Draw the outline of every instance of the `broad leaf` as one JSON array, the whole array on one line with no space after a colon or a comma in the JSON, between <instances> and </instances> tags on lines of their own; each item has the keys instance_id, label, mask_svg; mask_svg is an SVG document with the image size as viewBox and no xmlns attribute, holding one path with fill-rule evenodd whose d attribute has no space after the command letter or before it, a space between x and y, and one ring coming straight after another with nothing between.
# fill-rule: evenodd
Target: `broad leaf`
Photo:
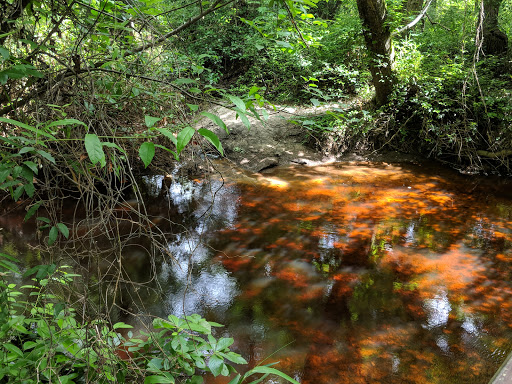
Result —
<instances>
[{"instance_id":1,"label":"broad leaf","mask_svg":"<svg viewBox=\"0 0 512 384\"><path fill-rule=\"evenodd\" d=\"M113 325L113 329L128 328L132 328L134 327L123 322L118 322Z\"/></svg>"},{"instance_id":2,"label":"broad leaf","mask_svg":"<svg viewBox=\"0 0 512 384\"><path fill-rule=\"evenodd\" d=\"M148 128L150 128L154 126L157 122L161 120L161 118L151 116L147 115L145 115L145 123Z\"/></svg>"},{"instance_id":3,"label":"broad leaf","mask_svg":"<svg viewBox=\"0 0 512 384\"><path fill-rule=\"evenodd\" d=\"M227 96L233 104L235 104L236 107L243 111L246 109L246 106L244 101L238 97L233 95L227 95Z\"/></svg>"},{"instance_id":4,"label":"broad leaf","mask_svg":"<svg viewBox=\"0 0 512 384\"><path fill-rule=\"evenodd\" d=\"M9 351L13 353L14 353L20 357L23 357L23 353L19 348L14 345L9 343L5 343L4 345L3 343L3 347Z\"/></svg>"},{"instance_id":5,"label":"broad leaf","mask_svg":"<svg viewBox=\"0 0 512 384\"><path fill-rule=\"evenodd\" d=\"M150 164L155 154L155 145L151 142L145 142L140 146L139 151L139 155L142 160L144 163L146 168L147 168L149 164Z\"/></svg>"},{"instance_id":6,"label":"broad leaf","mask_svg":"<svg viewBox=\"0 0 512 384\"><path fill-rule=\"evenodd\" d=\"M24 189L28 196L31 198L34 196L35 191L35 187L33 183L31 182L24 184Z\"/></svg>"},{"instance_id":7,"label":"broad leaf","mask_svg":"<svg viewBox=\"0 0 512 384\"><path fill-rule=\"evenodd\" d=\"M110 142L102 142L102 144L104 147L115 148L124 153L126 153L126 151L122 148L117 145L117 144Z\"/></svg>"},{"instance_id":8,"label":"broad leaf","mask_svg":"<svg viewBox=\"0 0 512 384\"><path fill-rule=\"evenodd\" d=\"M56 226L53 226L50 230L49 234L48 245L53 245L57 239L58 235L58 230Z\"/></svg>"},{"instance_id":9,"label":"broad leaf","mask_svg":"<svg viewBox=\"0 0 512 384\"><path fill-rule=\"evenodd\" d=\"M167 129L163 128L160 128L156 130L166 137L171 140L176 147L177 144L177 140L174 134L174 133Z\"/></svg>"},{"instance_id":10,"label":"broad leaf","mask_svg":"<svg viewBox=\"0 0 512 384\"><path fill-rule=\"evenodd\" d=\"M238 374L227 384L240 384L241 382L241 376L242 375Z\"/></svg>"},{"instance_id":11,"label":"broad leaf","mask_svg":"<svg viewBox=\"0 0 512 384\"><path fill-rule=\"evenodd\" d=\"M222 371L224 364L224 360L219 357L215 355L212 355L209 360L208 365L213 375L216 376L220 375Z\"/></svg>"},{"instance_id":12,"label":"broad leaf","mask_svg":"<svg viewBox=\"0 0 512 384\"><path fill-rule=\"evenodd\" d=\"M38 172L38 168L37 164L31 161L26 161L22 163L34 173L32 174L37 174Z\"/></svg>"},{"instance_id":13,"label":"broad leaf","mask_svg":"<svg viewBox=\"0 0 512 384\"><path fill-rule=\"evenodd\" d=\"M234 339L232 338L220 338L217 343L216 348L217 351L221 351L227 348L234 343Z\"/></svg>"},{"instance_id":14,"label":"broad leaf","mask_svg":"<svg viewBox=\"0 0 512 384\"><path fill-rule=\"evenodd\" d=\"M2 46L0 46L0 54L4 60L5 60L9 59L10 55L10 54L9 50L8 50Z\"/></svg>"},{"instance_id":15,"label":"broad leaf","mask_svg":"<svg viewBox=\"0 0 512 384\"><path fill-rule=\"evenodd\" d=\"M177 137L177 142L176 146L178 155L181 152L190 141L193 136L195 132L194 128L193 128L189 126L186 127L180 131Z\"/></svg>"},{"instance_id":16,"label":"broad leaf","mask_svg":"<svg viewBox=\"0 0 512 384\"><path fill-rule=\"evenodd\" d=\"M230 353L223 354L223 357L236 364L247 364L247 361L240 355L234 352L228 352Z\"/></svg>"},{"instance_id":17,"label":"broad leaf","mask_svg":"<svg viewBox=\"0 0 512 384\"><path fill-rule=\"evenodd\" d=\"M106 165L106 161L105 156L101 142L96 134L85 134L85 144L86 150L91 161L93 165L99 162L102 168Z\"/></svg>"},{"instance_id":18,"label":"broad leaf","mask_svg":"<svg viewBox=\"0 0 512 384\"><path fill-rule=\"evenodd\" d=\"M250 129L251 124L245 112L244 111L237 108L233 109L237 112L237 114L241 119L243 123L247 128L248 129Z\"/></svg>"},{"instance_id":19,"label":"broad leaf","mask_svg":"<svg viewBox=\"0 0 512 384\"><path fill-rule=\"evenodd\" d=\"M174 157L176 161L179 161L179 157L177 153L161 145L157 144L155 144L155 147L157 147L165 150L171 153Z\"/></svg>"},{"instance_id":20,"label":"broad leaf","mask_svg":"<svg viewBox=\"0 0 512 384\"><path fill-rule=\"evenodd\" d=\"M169 377L158 375L147 376L144 381L144 384L157 384L155 383L162 384L174 384L175 382L174 378L169 374Z\"/></svg>"},{"instance_id":21,"label":"broad leaf","mask_svg":"<svg viewBox=\"0 0 512 384\"><path fill-rule=\"evenodd\" d=\"M26 221L36 213L36 212L42 204L42 201L39 201L33 205L28 209L27 213L24 218L24 221Z\"/></svg>"},{"instance_id":22,"label":"broad leaf","mask_svg":"<svg viewBox=\"0 0 512 384\"><path fill-rule=\"evenodd\" d=\"M210 119L221 128L227 132L225 133L229 133L229 131L226 125L219 116L216 115L208 112L202 112L201 115L202 115L209 118Z\"/></svg>"},{"instance_id":23,"label":"broad leaf","mask_svg":"<svg viewBox=\"0 0 512 384\"><path fill-rule=\"evenodd\" d=\"M52 155L47 152L43 150L37 150L36 152L44 158L48 160L49 161L54 164L56 163L55 159Z\"/></svg>"},{"instance_id":24,"label":"broad leaf","mask_svg":"<svg viewBox=\"0 0 512 384\"><path fill-rule=\"evenodd\" d=\"M13 199L16 201L20 198L24 191L25 190L25 186L23 185L17 187L13 194Z\"/></svg>"},{"instance_id":25,"label":"broad leaf","mask_svg":"<svg viewBox=\"0 0 512 384\"><path fill-rule=\"evenodd\" d=\"M224 155L222 145L217 135L211 131L205 128L202 128L198 130L199 135L200 134L208 140L219 152L223 157Z\"/></svg>"},{"instance_id":26,"label":"broad leaf","mask_svg":"<svg viewBox=\"0 0 512 384\"><path fill-rule=\"evenodd\" d=\"M61 223L57 223L56 226L59 230L64 236L66 239L69 238L69 230L67 226L65 224Z\"/></svg>"}]
</instances>

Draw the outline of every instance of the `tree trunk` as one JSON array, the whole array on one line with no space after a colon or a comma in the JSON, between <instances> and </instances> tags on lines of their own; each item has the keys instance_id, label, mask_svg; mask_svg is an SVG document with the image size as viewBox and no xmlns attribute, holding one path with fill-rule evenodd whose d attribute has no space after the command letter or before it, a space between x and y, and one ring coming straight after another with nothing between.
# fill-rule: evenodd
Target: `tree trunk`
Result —
<instances>
[{"instance_id":1,"label":"tree trunk","mask_svg":"<svg viewBox=\"0 0 512 384\"><path fill-rule=\"evenodd\" d=\"M482 47L483 51L486 55L496 55L506 53L508 49L508 40L507 36L499 27L498 22L499 10L502 0L482 0L484 5L480 7L480 12L484 13L479 16L483 17L483 43Z\"/></svg>"},{"instance_id":2,"label":"tree trunk","mask_svg":"<svg viewBox=\"0 0 512 384\"><path fill-rule=\"evenodd\" d=\"M357 4L358 10L363 27L363 33L370 60L370 70L373 82L376 92L375 98L377 106L381 106L387 103L393 90L394 82L394 78L392 69L394 58L390 29L386 22L387 14L385 0L357 0Z\"/></svg>"}]
</instances>

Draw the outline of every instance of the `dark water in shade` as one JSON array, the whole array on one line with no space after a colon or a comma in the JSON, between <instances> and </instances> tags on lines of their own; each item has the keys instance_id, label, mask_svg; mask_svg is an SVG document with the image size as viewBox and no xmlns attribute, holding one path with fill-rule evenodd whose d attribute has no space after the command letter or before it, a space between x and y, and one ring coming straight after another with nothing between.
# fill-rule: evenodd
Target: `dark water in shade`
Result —
<instances>
[{"instance_id":1,"label":"dark water in shade","mask_svg":"<svg viewBox=\"0 0 512 384\"><path fill-rule=\"evenodd\" d=\"M168 228L168 248L176 260L161 256L156 263L157 280L164 293L148 295L139 293L148 313L161 316L199 313L209 320L226 324L219 334L236 338L233 349L242 354L252 367L267 358L266 362L280 361L279 368L304 384L359 383L487 383L512 349L512 185L465 177L446 171L410 165L340 163L315 167L279 168L268 174L251 177L242 174L227 176L225 180L173 182L166 198L160 189L161 177L146 177L149 206L155 218L172 215L181 222L176 228ZM148 246L135 243L123 250L124 267L133 279L141 282L149 279L150 269L145 263ZM230 380L207 378L208 383L226 383ZM2 215L0 225L5 227L7 218Z\"/></svg>"}]
</instances>

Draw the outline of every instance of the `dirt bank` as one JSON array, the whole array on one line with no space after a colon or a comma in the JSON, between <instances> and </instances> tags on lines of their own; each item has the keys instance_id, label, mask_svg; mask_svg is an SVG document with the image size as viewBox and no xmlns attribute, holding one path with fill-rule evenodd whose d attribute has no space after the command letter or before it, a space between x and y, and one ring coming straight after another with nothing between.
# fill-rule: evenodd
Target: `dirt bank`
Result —
<instances>
[{"instance_id":1,"label":"dirt bank","mask_svg":"<svg viewBox=\"0 0 512 384\"><path fill-rule=\"evenodd\" d=\"M224 122L228 128L229 134L205 117L200 121L200 125L214 131L219 137L224 149L226 158L232 161L243 168L252 172L260 172L279 165L298 164L311 165L336 160L334 156L327 155L305 144L307 140L307 133L304 128L290 121L301 116L323 113L312 108L283 107L276 110L267 110L269 117L266 121L260 121L254 118L249 118L251 125L249 130L232 110L220 107L212 112L218 115Z\"/></svg>"},{"instance_id":2,"label":"dirt bank","mask_svg":"<svg viewBox=\"0 0 512 384\"><path fill-rule=\"evenodd\" d=\"M267 109L269 118L263 122L250 117L251 126L249 130L232 110L220 107L210 111L220 117L224 122L229 130L229 134L206 117L202 118L199 122L199 126L208 128L217 134L225 151L225 157L237 165L251 172L262 172L273 167L294 164L312 165L337 161L366 161L415 162L419 160L417 156L394 153L378 153L374 151L363 153L330 153L308 145L308 132L303 126L295 124L291 120L301 117L323 114L327 108L340 107L334 104L327 107L280 107L275 110Z\"/></svg>"}]
</instances>

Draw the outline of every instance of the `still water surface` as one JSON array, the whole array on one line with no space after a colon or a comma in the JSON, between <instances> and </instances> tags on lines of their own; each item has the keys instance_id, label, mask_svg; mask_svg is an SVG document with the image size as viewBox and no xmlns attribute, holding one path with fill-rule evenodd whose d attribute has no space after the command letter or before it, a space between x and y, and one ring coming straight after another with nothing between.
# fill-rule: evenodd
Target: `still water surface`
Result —
<instances>
[{"instance_id":1,"label":"still water surface","mask_svg":"<svg viewBox=\"0 0 512 384\"><path fill-rule=\"evenodd\" d=\"M210 320L225 324L219 335L235 337L233 349L242 354L252 367L261 362L280 361L279 368L304 384L359 383L487 383L512 349L512 194L509 186L461 176L448 171L410 165L341 163L314 167L278 168L264 175L252 176L240 173L207 182L203 180L176 180L167 186L158 175L144 178L149 210L158 224L158 217L173 218L178 224L162 230L169 232L167 246L175 260L159 257L155 267L160 294L137 292L140 313L162 316L198 313ZM134 243L123 250L124 268L134 281L150 281L150 267L146 265L149 246ZM207 378L208 384L230 381ZM0 224L5 226L6 217L2 216Z\"/></svg>"}]
</instances>

